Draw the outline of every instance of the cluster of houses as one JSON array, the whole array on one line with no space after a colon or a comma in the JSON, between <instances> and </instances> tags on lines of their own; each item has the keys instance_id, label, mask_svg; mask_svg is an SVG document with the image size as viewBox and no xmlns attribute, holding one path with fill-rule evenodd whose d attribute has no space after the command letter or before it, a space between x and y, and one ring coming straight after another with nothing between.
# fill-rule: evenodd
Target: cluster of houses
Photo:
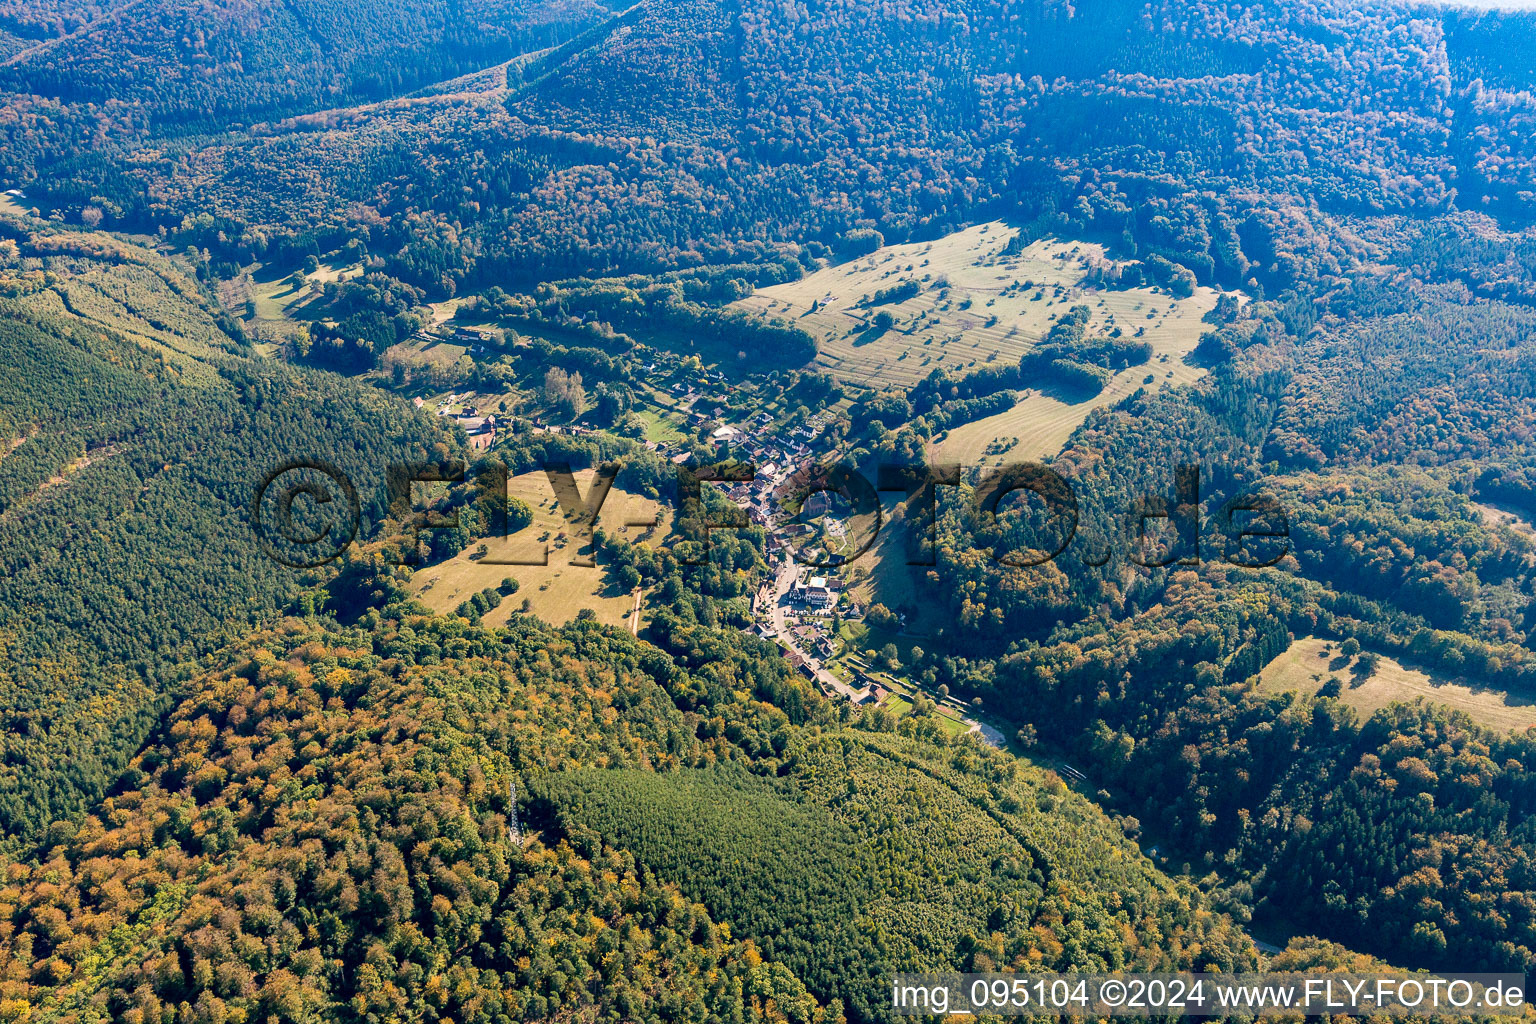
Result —
<instances>
[{"instance_id":1,"label":"cluster of houses","mask_svg":"<svg viewBox=\"0 0 1536 1024\"><path fill-rule=\"evenodd\" d=\"M689 422L700 427L711 423L719 424L711 433L710 438L722 458L728 455L747 462L753 467L754 480L740 483L729 489L728 496L759 525L768 525L775 513L774 494L789 477L797 465L811 457L809 445L767 436L762 432L774 422L768 413L757 413L743 426L722 423L721 418L725 411L723 407L710 412L696 409L689 412ZM692 447L679 443L647 442L645 446L677 465L687 463L692 456Z\"/></svg>"},{"instance_id":2,"label":"cluster of houses","mask_svg":"<svg viewBox=\"0 0 1536 1024\"><path fill-rule=\"evenodd\" d=\"M641 443L645 449L652 452L676 465L682 465L688 462L692 456L692 448L685 443L653 441L647 440Z\"/></svg>"},{"instance_id":3,"label":"cluster of houses","mask_svg":"<svg viewBox=\"0 0 1536 1024\"><path fill-rule=\"evenodd\" d=\"M829 659L834 657L838 654L842 644L841 640L834 638L824 631L814 628L802 626L800 630L803 640L823 659Z\"/></svg>"},{"instance_id":4,"label":"cluster of houses","mask_svg":"<svg viewBox=\"0 0 1536 1024\"><path fill-rule=\"evenodd\" d=\"M765 412L759 412L750 418L746 427L723 426L714 433L716 444L742 454L758 466L760 476L766 468L784 467L788 476L788 468L810 458L813 454L809 443L793 438L784 438L766 435L764 431L773 424L773 417Z\"/></svg>"},{"instance_id":5,"label":"cluster of houses","mask_svg":"<svg viewBox=\"0 0 1536 1024\"><path fill-rule=\"evenodd\" d=\"M762 411L753 416L746 427L722 426L712 435L718 447L750 462L754 466L755 478L750 482L737 485L728 492L732 500L745 510L754 522L766 526L781 518L775 496L796 470L813 457L814 453L808 443L797 439L772 435L764 432L773 422L773 417ZM795 541L808 537L815 531L802 524L779 523L769 533L770 547L793 547Z\"/></svg>"},{"instance_id":6,"label":"cluster of houses","mask_svg":"<svg viewBox=\"0 0 1536 1024\"><path fill-rule=\"evenodd\" d=\"M703 394L692 384L681 382L673 382L667 386L666 390L684 400L692 399L696 400ZM706 375L706 380L723 385L727 382L727 377L723 372L715 371ZM654 362L646 365L646 371L650 373L655 371L656 366Z\"/></svg>"},{"instance_id":7,"label":"cluster of houses","mask_svg":"<svg viewBox=\"0 0 1536 1024\"><path fill-rule=\"evenodd\" d=\"M440 417L450 419L463 428L473 448L477 450L488 450L495 442L497 434L497 421L495 415L481 415L475 407L465 402L466 396L449 394L440 400L436 413ZM412 403L417 410L423 408L426 402L418 396Z\"/></svg>"},{"instance_id":8,"label":"cluster of houses","mask_svg":"<svg viewBox=\"0 0 1536 1024\"><path fill-rule=\"evenodd\" d=\"M731 500L746 512L751 520L758 525L766 526L774 519L775 507L774 494L788 475L787 468L779 463L758 464L755 468L755 476L752 481L735 484L727 493ZM770 545L774 545L777 540L770 531Z\"/></svg>"},{"instance_id":9,"label":"cluster of houses","mask_svg":"<svg viewBox=\"0 0 1536 1024\"><path fill-rule=\"evenodd\" d=\"M841 643L815 625L802 624L792 629L791 633L800 649L812 652L824 661L836 657ZM794 648L785 646L783 653L785 657L793 667L814 678L814 668L804 655Z\"/></svg>"},{"instance_id":10,"label":"cluster of houses","mask_svg":"<svg viewBox=\"0 0 1536 1024\"><path fill-rule=\"evenodd\" d=\"M699 391L692 385L674 383L667 389L684 400L688 425L696 429L712 423L716 424L710 439L720 451L733 451L750 459L760 466L766 462L787 463L811 456L810 444L836 416L830 409L820 413L788 439L771 439L762 435L774 422L773 415L760 411L751 416L745 424L737 425L728 422L729 409L719 398ZM716 375L723 387L725 381L724 375Z\"/></svg>"}]
</instances>

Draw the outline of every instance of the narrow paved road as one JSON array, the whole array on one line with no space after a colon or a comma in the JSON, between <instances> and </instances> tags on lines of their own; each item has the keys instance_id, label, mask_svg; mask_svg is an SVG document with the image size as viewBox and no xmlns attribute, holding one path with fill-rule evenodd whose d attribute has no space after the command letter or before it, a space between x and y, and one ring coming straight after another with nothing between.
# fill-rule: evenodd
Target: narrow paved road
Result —
<instances>
[{"instance_id":1,"label":"narrow paved road","mask_svg":"<svg viewBox=\"0 0 1536 1024\"><path fill-rule=\"evenodd\" d=\"M787 648L806 660L814 672L818 682L830 692L838 693L854 701L865 694L864 690L856 689L844 683L822 666L820 659L801 648L790 629L786 619L785 599L798 576L799 568L792 560L786 560L776 579L769 613L773 635Z\"/></svg>"},{"instance_id":2,"label":"narrow paved road","mask_svg":"<svg viewBox=\"0 0 1536 1024\"><path fill-rule=\"evenodd\" d=\"M789 650L800 655L812 668L818 681L828 692L837 693L855 701L867 695L868 690L855 688L844 683L822 666L820 659L801 648L787 621L786 598L799 574L800 568L790 559L779 571L774 584L769 612L772 635ZM984 743L998 749L1006 749L1006 740L1002 732L993 726L979 721L961 713L961 720L970 724L969 732L978 734Z\"/></svg>"}]
</instances>

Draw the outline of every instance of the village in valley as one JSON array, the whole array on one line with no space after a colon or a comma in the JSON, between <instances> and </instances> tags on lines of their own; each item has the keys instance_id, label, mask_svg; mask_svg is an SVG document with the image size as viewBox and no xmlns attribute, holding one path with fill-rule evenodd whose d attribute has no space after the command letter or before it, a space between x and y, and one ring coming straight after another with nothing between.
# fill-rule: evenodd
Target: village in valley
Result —
<instances>
[{"instance_id":1,"label":"village in valley","mask_svg":"<svg viewBox=\"0 0 1536 1024\"><path fill-rule=\"evenodd\" d=\"M929 714L948 733L976 732L992 745L1003 745L1002 734L976 720L975 709L941 691L927 691L901 669L924 638L907 633L906 615L877 606L872 622L868 601L858 598L846 575L855 529L842 500L821 491L803 494L804 474L836 447L834 426L847 411L837 404L786 423L780 409L761 409L741 417L726 402L727 379L719 372L691 373L662 357L646 363L645 383L660 427L638 443L680 470L704 460L750 467L750 479L718 485L747 522L764 530L770 578L753 596L751 610L756 634L778 645L792 668L815 684L827 697L861 707L882 707L899 717L916 709ZM517 432L581 437L597 428L574 422L555 422L529 409L528 399L499 410L486 394L460 388L434 396L415 395L412 405L458 424L473 449L484 452ZM460 347L471 360L495 343L481 328L444 322L423 329L414 340L426 351L445 345ZM448 575L436 566L419 592L423 600L445 608L484 584L476 575L434 594ZM548 616L540 597L563 592L580 569L567 567L525 590L534 610ZM600 616L637 630L643 618L638 596L633 608L612 601L607 610L593 598ZM553 513L557 507L546 483L530 480L539 507ZM595 579L599 570L583 570Z\"/></svg>"},{"instance_id":2,"label":"village in valley","mask_svg":"<svg viewBox=\"0 0 1536 1024\"><path fill-rule=\"evenodd\" d=\"M415 328L383 351L369 375L423 412L453 423L474 452L489 453L512 439L625 437L676 470L726 462L743 468L735 482L716 483L750 525L762 529L771 575L751 600L752 630L778 644L792 667L833 698L903 714L930 714L948 732L980 731L988 742L1001 745L1002 735L978 722L978 711L902 671L920 658L926 624L906 566L894 549L863 543L870 524L833 493L805 485L819 463L850 453L852 406L884 386L904 390L935 368L961 374L1019 359L1072 304L1084 303L1101 331L1132 320L1155 351L1155 376L1142 366L1121 373L1092 401L1029 388L1017 391L1012 408L933 438L936 454L974 464L1051 455L1091 409L1143 387L1185 382L1200 371L1183 362L1215 297L1206 288L1181 301L1158 287L1105 286L1114 269L1098 247L1053 241L1016 245L1014 229L986 223L929 243L890 246L848 264L826 266L790 284L758 290L735 304L744 316L790 318L815 332L822 355L798 369L705 349L684 334L653 343L618 335L596 316L544 310L526 298L474 294L404 309ZM226 288L226 306L244 308L250 333L265 354L302 357L309 333L325 337L351 289L368 289L368 263L344 252L286 275L254 267ZM638 633L647 617L643 589L615 594L597 569L553 565L513 569L522 607L556 624L585 613ZM469 552L419 571L411 589L435 611L446 612L503 581L495 560ZM533 507L536 521L522 532L565 549L575 535L542 472L513 478L512 492ZM871 297L894 280L919 293L892 303L895 327L875 337ZM655 508L653 499L616 489L601 517L604 530L626 529L614 507ZM486 614L494 624L512 613L509 605ZM638 542L665 540L659 527Z\"/></svg>"}]
</instances>

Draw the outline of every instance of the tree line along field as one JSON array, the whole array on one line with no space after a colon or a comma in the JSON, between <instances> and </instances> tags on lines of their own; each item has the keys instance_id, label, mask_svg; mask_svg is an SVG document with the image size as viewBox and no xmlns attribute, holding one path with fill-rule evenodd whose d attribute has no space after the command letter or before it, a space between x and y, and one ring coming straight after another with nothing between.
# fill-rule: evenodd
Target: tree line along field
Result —
<instances>
[{"instance_id":1,"label":"tree line along field","mask_svg":"<svg viewBox=\"0 0 1536 1024\"><path fill-rule=\"evenodd\" d=\"M507 577L517 580L518 590L483 616L487 625L502 625L528 600L529 611L555 626L574 620L580 611L589 607L604 624L628 626L635 603L634 594L617 592L605 582L601 567L586 567L569 564L578 557L576 527L561 510L545 473L535 472L512 477L508 483L508 496L524 501L533 512L533 523L508 538L484 540L485 558L477 555L482 543L473 544L448 561L422 568L413 575L409 591L436 613L448 613L481 590L497 587ZM625 522L654 518L659 523L658 532L667 529L664 511L657 502L626 492L614 485L602 507L597 526L610 534L618 533L636 542L647 534L643 528L624 529ZM546 541L549 549L548 565L491 565L494 560L535 559ZM588 468L574 473L581 495L588 495L594 471ZM590 548L580 551L580 557L591 558Z\"/></svg>"},{"instance_id":2,"label":"tree line along field","mask_svg":"<svg viewBox=\"0 0 1536 1024\"><path fill-rule=\"evenodd\" d=\"M1201 325L1196 317L1193 324L1182 324L1152 340L1154 355L1149 363L1119 371L1100 393L1086 400L1070 401L1038 391L1028 391L1011 410L955 427L936 444L937 457L967 465L1001 464L1005 462L1033 461L1057 454L1092 410L1119 402L1139 388L1155 388L1190 384L1207 371L1183 361L1198 340Z\"/></svg>"},{"instance_id":3,"label":"tree line along field","mask_svg":"<svg viewBox=\"0 0 1536 1024\"><path fill-rule=\"evenodd\" d=\"M1437 678L1385 656L1379 658L1374 673L1357 683L1352 673L1359 656L1344 656L1337 645L1316 637L1300 637L1264 668L1260 676L1261 689L1271 692L1291 691L1309 695L1316 693L1334 675L1343 682L1339 698L1365 718L1395 702L1421 698L1466 713L1473 721L1501 733L1536 727L1536 697L1516 695L1492 688L1470 686L1464 681Z\"/></svg>"},{"instance_id":4,"label":"tree line along field","mask_svg":"<svg viewBox=\"0 0 1536 1024\"><path fill-rule=\"evenodd\" d=\"M1119 331L1150 343L1154 354L1149 363L1122 370L1096 398L1077 401L1070 392L1030 389L1012 410L956 428L938 446L938 455L977 465L1007 446L1009 456L1035 458L1056 453L1092 409L1119 400L1141 386L1190 383L1204 372L1183 362L1208 327L1202 319L1215 307L1218 291L1202 287L1181 300L1159 287L1105 288L1095 283L1099 275L1114 273L1115 264L1098 244L1056 239L1039 240L1009 254L1017 230L995 220L958 231L933 241L885 246L868 255L785 284L764 287L737 305L794 322L816 337L820 351L815 363L845 383L876 388L910 388L937 369L961 375L989 365L1014 365L1044 337L1057 317L1078 303L1090 307L1089 333ZM890 302L878 302L880 292L915 281L918 294ZM873 324L880 312L890 313L895 325L881 332Z\"/></svg>"}]
</instances>

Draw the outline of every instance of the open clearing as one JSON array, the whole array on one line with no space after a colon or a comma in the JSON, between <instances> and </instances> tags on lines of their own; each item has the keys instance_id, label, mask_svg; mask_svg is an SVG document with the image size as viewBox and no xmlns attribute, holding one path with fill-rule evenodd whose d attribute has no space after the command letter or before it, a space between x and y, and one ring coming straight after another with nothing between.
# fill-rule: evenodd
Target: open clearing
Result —
<instances>
[{"instance_id":1,"label":"open clearing","mask_svg":"<svg viewBox=\"0 0 1536 1024\"><path fill-rule=\"evenodd\" d=\"M882 523L878 534L867 551L847 562L843 569L846 591L854 602L863 607L878 603L908 616L908 631L914 635L929 635L944 624L948 609L930 593L926 593L924 579L931 567L907 565L908 561L915 553L915 545L909 548L910 526L907 520L905 498L887 492L882 495ZM938 500L946 505L951 498L948 489L940 489ZM856 535L867 540L869 527L861 525Z\"/></svg>"},{"instance_id":2,"label":"open clearing","mask_svg":"<svg viewBox=\"0 0 1536 1024\"><path fill-rule=\"evenodd\" d=\"M1085 280L1093 268L1113 266L1101 245L1052 239L1037 241L1011 257L1002 252L1018 231L999 221L967 228L934 241L887 246L854 261L821 270L802 279L760 290L737 304L796 321L818 338L822 350L817 361L849 384L910 386L938 368L960 373L994 362L1015 362L1045 334L1055 318L1077 304L1087 304L1092 312L1089 330L1119 326L1126 335L1142 334L1158 351L1191 350L1203 328L1201 318L1214 306L1218 292L1202 287L1187 299L1176 299L1161 288L1107 289ZM859 304L868 296L906 281L917 281L922 291L915 297L867 308ZM882 309L893 314L897 326L867 342L866 322ZM1185 339L1179 346L1163 335Z\"/></svg>"},{"instance_id":3,"label":"open clearing","mask_svg":"<svg viewBox=\"0 0 1536 1024\"><path fill-rule=\"evenodd\" d=\"M552 487L544 473L529 473L509 480L508 494L527 502L534 512L533 524L504 540L486 540L487 560L472 558L481 543L477 541L450 561L416 571L409 590L436 613L448 613L475 593L511 577L519 582L519 590L483 617L486 624L501 625L528 599L531 613L556 626L573 620L582 608L591 608L603 623L628 627L634 607L634 596L605 587L602 568L569 565L577 555L573 530L558 506ZM660 504L613 487L603 505L597 524L609 533L621 532L634 542L644 539L648 532L642 528L623 530L626 521L655 518L665 527ZM485 564L492 559L536 559L546 541L549 549L548 566ZM594 471L587 469L575 474L582 496L587 495Z\"/></svg>"},{"instance_id":4,"label":"open clearing","mask_svg":"<svg viewBox=\"0 0 1536 1024\"><path fill-rule=\"evenodd\" d=\"M1536 538L1536 528L1518 513L1489 503L1473 503L1481 514L1485 525L1492 527L1507 526L1512 530L1529 538Z\"/></svg>"},{"instance_id":5,"label":"open clearing","mask_svg":"<svg viewBox=\"0 0 1536 1024\"><path fill-rule=\"evenodd\" d=\"M762 289L737 305L794 321L816 336L821 350L816 362L842 381L863 386L909 388L938 368L962 375L991 363L1014 364L1048 332L1055 319L1080 303L1090 308L1089 333L1119 328L1125 337L1140 337L1153 347L1151 362L1121 371L1098 397L1077 403L1031 390L1013 410L954 429L936 448L939 456L972 464L1003 461L996 449L1007 445L1009 458L1035 458L1055 454L1092 409L1116 402L1139 387L1189 383L1204 372L1183 362L1207 328L1202 319L1214 308L1219 292L1198 287L1190 298L1177 299L1161 287L1109 289L1089 278L1114 264L1098 244L1052 239L1037 241L1011 257L1003 252L1018 231L999 221L970 227L932 242L891 245L851 262L822 270L797 281ZM902 301L866 307L865 299L907 281L916 281L921 292ZM876 337L867 327L878 311L891 312L897 325Z\"/></svg>"},{"instance_id":6,"label":"open clearing","mask_svg":"<svg viewBox=\"0 0 1536 1024\"><path fill-rule=\"evenodd\" d=\"M1406 702L1418 697L1465 712L1478 723L1501 732L1536 726L1536 699L1468 685L1465 680L1441 681L1383 655L1373 676L1358 686L1351 686L1353 659L1344 658L1336 644L1316 637L1300 638L1261 671L1261 689L1271 692L1294 691L1313 695L1330 676L1338 676L1344 684L1340 699L1366 717L1394 701Z\"/></svg>"},{"instance_id":7,"label":"open clearing","mask_svg":"<svg viewBox=\"0 0 1536 1024\"><path fill-rule=\"evenodd\" d=\"M1162 288L1108 289L1089 280L1113 265L1099 244L1050 239L1035 242L1011 257L1003 252L1018 232L999 221L958 231L935 241L887 246L866 257L822 270L798 281L762 289L737 305L794 321L816 336L821 350L816 363L838 378L853 385L909 388L937 368L964 374L991 363L1014 364L1048 332L1055 319L1080 303L1090 308L1089 333L1113 330L1148 341L1153 353L1149 362L1123 370L1095 397L1074 401L1070 394L1029 389L1009 411L956 427L933 443L932 459L972 466L1037 460L1056 455L1093 410L1116 403L1138 389L1190 384L1206 372L1183 362L1208 327L1203 319L1214 307L1220 292L1199 287L1190 298L1177 299ZM889 521L874 549L848 567L856 600L906 608L916 614L930 605L917 599L917 580L905 564L905 548ZM920 292L904 301L867 307L863 300L906 281L918 281ZM882 309L897 320L896 327L873 339L864 326Z\"/></svg>"},{"instance_id":8,"label":"open clearing","mask_svg":"<svg viewBox=\"0 0 1536 1024\"><path fill-rule=\"evenodd\" d=\"M381 358L380 364L386 374L396 362L414 368L438 366L445 368L455 366L469 354L466 346L447 341L432 341L413 337L388 347Z\"/></svg>"},{"instance_id":9,"label":"open clearing","mask_svg":"<svg viewBox=\"0 0 1536 1024\"><path fill-rule=\"evenodd\" d=\"M314 319L308 308L318 303L325 284L363 275L361 264L345 265L323 263L312 273L305 275L305 284L297 287L290 283L289 276L272 267L257 266L234 282L230 295L223 296L226 306L238 309L238 304L249 301L254 316L247 318L270 323L288 322Z\"/></svg>"},{"instance_id":10,"label":"open clearing","mask_svg":"<svg viewBox=\"0 0 1536 1024\"><path fill-rule=\"evenodd\" d=\"M1206 372L1182 361L1198 341L1200 331L1196 328L1185 335L1165 334L1152 341L1154 352L1151 362L1120 371L1098 395L1084 401L1070 403L1038 391L1029 391L1011 410L954 428L935 445L936 457L970 466L1037 460L1058 454L1092 410L1117 403L1139 387L1154 388L1191 383ZM1150 374L1154 379L1149 383L1145 380Z\"/></svg>"},{"instance_id":11,"label":"open clearing","mask_svg":"<svg viewBox=\"0 0 1536 1024\"><path fill-rule=\"evenodd\" d=\"M0 194L0 213L8 214L19 217L36 217L39 211L34 207L23 197L19 197L8 194Z\"/></svg>"}]
</instances>

